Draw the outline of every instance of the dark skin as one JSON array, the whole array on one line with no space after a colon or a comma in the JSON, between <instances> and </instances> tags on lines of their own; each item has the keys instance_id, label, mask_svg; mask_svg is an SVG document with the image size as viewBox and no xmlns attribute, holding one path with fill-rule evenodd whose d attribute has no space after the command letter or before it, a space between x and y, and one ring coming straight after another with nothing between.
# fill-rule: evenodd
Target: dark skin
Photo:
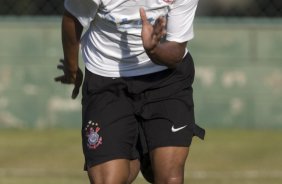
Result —
<instances>
[{"instance_id":1,"label":"dark skin","mask_svg":"<svg viewBox=\"0 0 282 184\"><path fill-rule=\"evenodd\" d=\"M163 17L159 17L153 26L147 20L146 13L142 7L140 10L140 16L142 20L142 31L141 35L144 49L151 60L155 63L160 65L164 65L170 68L175 68L177 64L181 62L185 53L187 42L179 43L170 41L160 42L161 38L166 34L166 19ZM56 67L63 71L63 75L56 77L54 81L64 84L71 84L75 86L72 92L72 98L75 99L79 93L80 88L83 80L83 75L78 63L80 39L82 34L83 28L77 19L67 11L64 12L62 23L62 40L64 55L64 59L60 60L61 63ZM172 184L182 184L184 181L184 169L185 161L188 155L189 148L185 147L163 147L154 149L150 153L154 175L155 184L171 183ZM118 184L131 184L137 176L139 171L140 164L138 160L118 159L103 163L88 169L88 174L91 184L109 184L113 183Z\"/></svg>"},{"instance_id":2,"label":"dark skin","mask_svg":"<svg viewBox=\"0 0 282 184\"><path fill-rule=\"evenodd\" d=\"M79 50L80 40L82 34L83 28L82 26L74 16L69 13L70 12L65 11L62 22L62 42L64 54L64 59L60 59L60 64L56 67L59 69L63 71L63 75L56 77L55 80L56 82L60 82L64 84L73 84L74 86L71 97L74 99L78 96L80 87L82 83L83 79L83 74L81 70L78 65Z\"/></svg>"},{"instance_id":3,"label":"dark skin","mask_svg":"<svg viewBox=\"0 0 282 184\"><path fill-rule=\"evenodd\" d=\"M166 20L163 16L158 18L153 26L147 21L147 17L144 9L142 7L140 10L140 14L142 21L142 30L141 37L142 35L143 46L147 54L153 62L160 65L164 65L170 68L175 68L176 64L181 62L185 53L186 45L187 47L187 42L177 43L179 42L168 41L160 43L162 37L165 36L166 32L165 28L166 26Z\"/></svg>"}]
</instances>

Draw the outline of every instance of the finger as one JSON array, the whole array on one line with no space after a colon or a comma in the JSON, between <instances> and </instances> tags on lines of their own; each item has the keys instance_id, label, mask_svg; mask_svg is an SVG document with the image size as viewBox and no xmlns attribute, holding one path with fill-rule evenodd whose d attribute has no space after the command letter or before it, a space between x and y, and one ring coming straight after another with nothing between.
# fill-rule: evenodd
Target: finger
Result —
<instances>
[{"instance_id":1,"label":"finger","mask_svg":"<svg viewBox=\"0 0 282 184\"><path fill-rule=\"evenodd\" d=\"M73 84L73 83L67 76L64 75L54 78L55 82L60 82L64 84Z\"/></svg>"},{"instance_id":2,"label":"finger","mask_svg":"<svg viewBox=\"0 0 282 184\"><path fill-rule=\"evenodd\" d=\"M162 33L161 33L163 37L166 33L166 21L167 21L165 17L161 17L161 23L162 29Z\"/></svg>"},{"instance_id":3,"label":"finger","mask_svg":"<svg viewBox=\"0 0 282 184\"><path fill-rule=\"evenodd\" d=\"M166 20L164 17L160 17L155 21L154 28L155 33L160 33L164 31L162 30L165 30L166 23L165 19Z\"/></svg>"},{"instance_id":4,"label":"finger","mask_svg":"<svg viewBox=\"0 0 282 184\"><path fill-rule=\"evenodd\" d=\"M146 13L144 9L145 8L140 8L140 10L139 10L142 23L143 24L148 23Z\"/></svg>"},{"instance_id":5,"label":"finger","mask_svg":"<svg viewBox=\"0 0 282 184\"><path fill-rule=\"evenodd\" d=\"M165 27L166 25L166 18L163 16L161 16L160 19L162 26Z\"/></svg>"},{"instance_id":6,"label":"finger","mask_svg":"<svg viewBox=\"0 0 282 184\"><path fill-rule=\"evenodd\" d=\"M61 62L64 66L65 60L63 59L58 60L60 61L60 64Z\"/></svg>"},{"instance_id":7,"label":"finger","mask_svg":"<svg viewBox=\"0 0 282 184\"><path fill-rule=\"evenodd\" d=\"M83 79L83 74L81 70L80 71L80 67L78 70L77 77L75 83L74 88L72 92L72 99L75 99L79 93L80 86L82 85Z\"/></svg>"},{"instance_id":8,"label":"finger","mask_svg":"<svg viewBox=\"0 0 282 184\"><path fill-rule=\"evenodd\" d=\"M78 96L79 92L80 86L75 86L72 92L72 97L71 95L72 99L74 99Z\"/></svg>"},{"instance_id":9,"label":"finger","mask_svg":"<svg viewBox=\"0 0 282 184\"><path fill-rule=\"evenodd\" d=\"M72 92L72 99L74 99L78 96L81 84L82 84L82 81L80 80L78 81L77 81Z\"/></svg>"},{"instance_id":10,"label":"finger","mask_svg":"<svg viewBox=\"0 0 282 184\"><path fill-rule=\"evenodd\" d=\"M75 99L79 93L79 91L83 81L83 74L81 70L79 68L78 70L77 77L74 88L72 94L72 98Z\"/></svg>"},{"instance_id":11,"label":"finger","mask_svg":"<svg viewBox=\"0 0 282 184\"><path fill-rule=\"evenodd\" d=\"M160 17L160 19L159 17L154 25L154 35L155 35L157 40L160 40L164 35L165 37L166 31L166 19L164 17Z\"/></svg>"},{"instance_id":12,"label":"finger","mask_svg":"<svg viewBox=\"0 0 282 184\"><path fill-rule=\"evenodd\" d=\"M57 65L57 69L64 70L65 70L65 69L64 65Z\"/></svg>"},{"instance_id":13,"label":"finger","mask_svg":"<svg viewBox=\"0 0 282 184\"><path fill-rule=\"evenodd\" d=\"M65 78L65 76L63 75L61 76L56 77L53 79L57 82L62 82Z\"/></svg>"}]
</instances>

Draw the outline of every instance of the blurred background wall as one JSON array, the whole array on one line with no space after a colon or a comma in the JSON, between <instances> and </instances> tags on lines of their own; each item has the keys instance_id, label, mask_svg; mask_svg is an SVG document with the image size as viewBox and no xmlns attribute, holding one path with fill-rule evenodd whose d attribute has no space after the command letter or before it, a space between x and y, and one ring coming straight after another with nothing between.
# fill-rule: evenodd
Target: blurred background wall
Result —
<instances>
[{"instance_id":1,"label":"blurred background wall","mask_svg":"<svg viewBox=\"0 0 282 184\"><path fill-rule=\"evenodd\" d=\"M196 67L196 76L194 86L196 117L198 123L206 127L262 128L282 128L282 55L281 51L282 43L282 0L200 0L195 25L196 38L187 45L194 58ZM0 128L21 128L80 127L80 98L72 101L70 97L72 87L64 86L54 82L53 78L61 74L55 67L62 56L62 52L60 36L60 23L63 10L63 0L0 0Z\"/></svg>"}]
</instances>

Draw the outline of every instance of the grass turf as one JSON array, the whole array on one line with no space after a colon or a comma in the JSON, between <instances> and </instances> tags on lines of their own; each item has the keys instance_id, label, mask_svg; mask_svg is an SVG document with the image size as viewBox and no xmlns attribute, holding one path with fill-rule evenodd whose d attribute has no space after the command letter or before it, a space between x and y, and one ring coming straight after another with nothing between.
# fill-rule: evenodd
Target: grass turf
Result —
<instances>
[{"instance_id":1,"label":"grass turf","mask_svg":"<svg viewBox=\"0 0 282 184\"><path fill-rule=\"evenodd\" d=\"M282 183L282 148L281 144L282 136L282 130L242 130L220 129L207 129L206 141L201 141L195 138L191 148L190 154L186 166L185 183L208 184L278 184ZM83 184L88 183L87 177L82 169L83 165L83 156L81 152L80 131L75 129L30 130L4 129L0 131L0 183L3 184L72 184ZM146 184L141 175L136 180L135 184Z\"/></svg>"}]
</instances>

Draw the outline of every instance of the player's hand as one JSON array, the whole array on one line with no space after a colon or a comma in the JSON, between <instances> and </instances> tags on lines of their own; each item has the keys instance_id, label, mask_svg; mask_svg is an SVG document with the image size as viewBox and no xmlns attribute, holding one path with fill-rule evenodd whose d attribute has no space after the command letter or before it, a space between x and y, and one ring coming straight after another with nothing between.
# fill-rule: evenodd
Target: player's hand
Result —
<instances>
[{"instance_id":1,"label":"player's hand","mask_svg":"<svg viewBox=\"0 0 282 184\"><path fill-rule=\"evenodd\" d=\"M142 8L140 8L140 15L142 22L142 30L141 35L143 43L143 46L145 50L151 52L159 43L162 38L166 33L166 18L164 17L160 17L156 20L154 25L151 25L147 18L145 10Z\"/></svg>"},{"instance_id":2,"label":"player's hand","mask_svg":"<svg viewBox=\"0 0 282 184\"><path fill-rule=\"evenodd\" d=\"M61 82L63 84L74 84L74 88L72 92L72 98L75 99L79 93L80 87L82 83L83 79L83 74L80 68L78 66L78 70L76 72L72 72L67 69L67 65L64 59L61 59L60 62L62 64L57 65L57 68L63 71L64 74L53 79L57 82Z\"/></svg>"}]
</instances>

